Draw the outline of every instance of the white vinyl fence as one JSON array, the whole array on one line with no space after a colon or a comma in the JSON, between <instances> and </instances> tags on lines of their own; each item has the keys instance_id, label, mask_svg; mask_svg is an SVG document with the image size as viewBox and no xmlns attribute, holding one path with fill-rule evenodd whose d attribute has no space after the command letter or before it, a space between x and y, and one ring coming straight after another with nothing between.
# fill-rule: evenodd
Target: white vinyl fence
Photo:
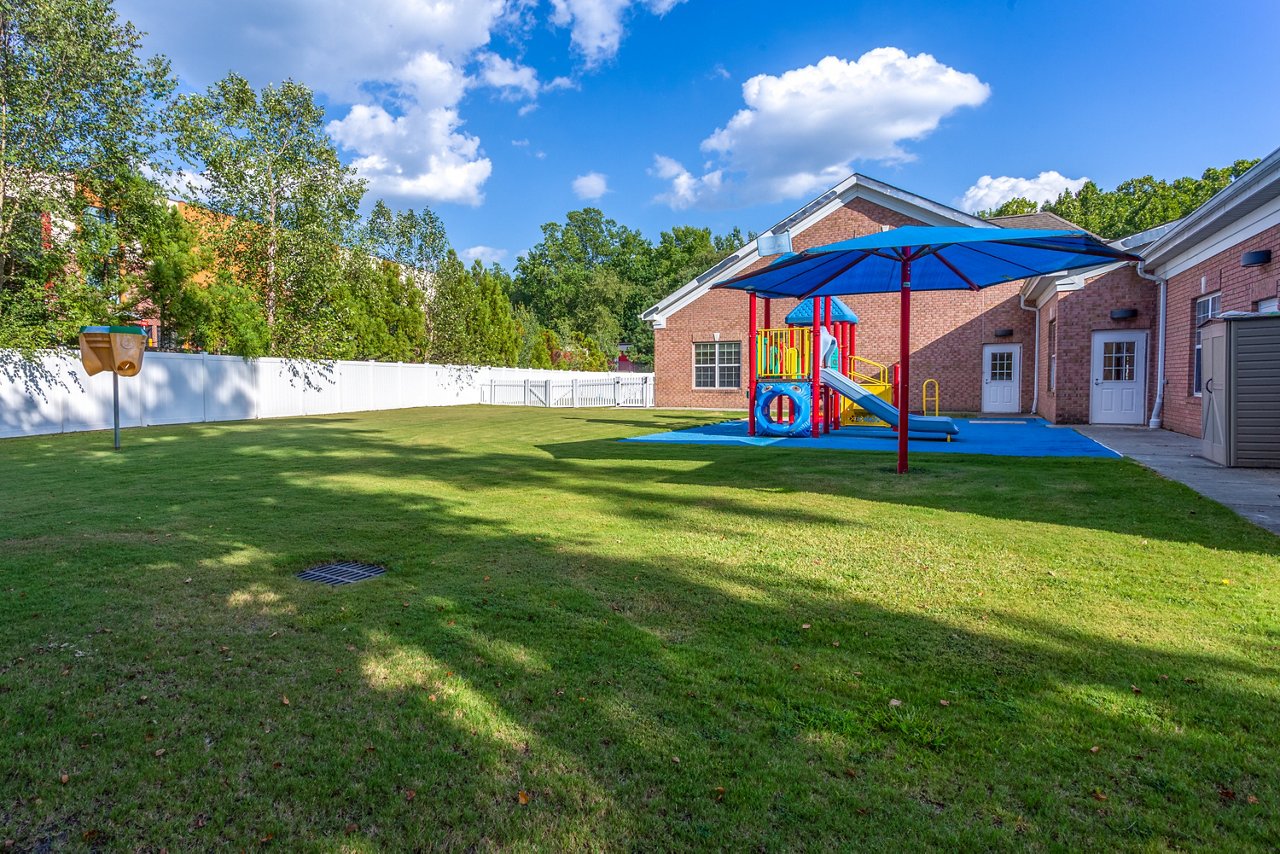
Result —
<instances>
[{"instance_id":1,"label":"white vinyl fence","mask_svg":"<svg viewBox=\"0 0 1280 854\"><path fill-rule=\"evenodd\" d=\"M119 379L121 427L131 427L339 413L417 407L489 403L532 406L653 406L653 374L609 374L421 364L358 362L305 363L273 358L247 359L232 356L147 352L140 375ZM33 386L0 371L0 438L110 428L112 424L112 375L86 376L75 353L50 355L41 360L50 378Z\"/></svg>"},{"instance_id":2,"label":"white vinyl fence","mask_svg":"<svg viewBox=\"0 0 1280 854\"><path fill-rule=\"evenodd\" d=\"M489 404L564 408L581 407L652 407L654 398L653 374L541 371L501 368L492 368L488 370L487 383L481 384L482 402Z\"/></svg>"}]
</instances>

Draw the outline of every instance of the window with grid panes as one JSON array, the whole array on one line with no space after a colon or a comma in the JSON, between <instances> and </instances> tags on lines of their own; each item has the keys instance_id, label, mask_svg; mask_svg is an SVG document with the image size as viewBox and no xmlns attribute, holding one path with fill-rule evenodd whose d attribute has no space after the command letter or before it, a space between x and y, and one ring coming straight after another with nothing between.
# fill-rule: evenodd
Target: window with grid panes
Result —
<instances>
[{"instance_id":1,"label":"window with grid panes","mask_svg":"<svg viewBox=\"0 0 1280 854\"><path fill-rule=\"evenodd\" d=\"M1194 321L1195 331L1193 394L1199 396L1202 392L1202 347L1200 326L1208 320L1220 314L1221 292L1199 298L1195 305L1195 317Z\"/></svg>"},{"instance_id":2,"label":"window with grid panes","mask_svg":"<svg viewBox=\"0 0 1280 854\"><path fill-rule=\"evenodd\" d=\"M740 387L741 371L741 342L733 342L701 342L693 344L694 380L694 388L717 389L736 388Z\"/></svg>"}]
</instances>

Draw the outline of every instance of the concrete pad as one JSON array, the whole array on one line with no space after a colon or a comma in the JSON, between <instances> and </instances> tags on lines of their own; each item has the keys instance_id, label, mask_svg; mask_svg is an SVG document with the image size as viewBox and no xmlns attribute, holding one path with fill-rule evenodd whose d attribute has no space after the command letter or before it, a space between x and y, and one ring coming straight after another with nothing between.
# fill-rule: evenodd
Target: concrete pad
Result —
<instances>
[{"instance_id":1,"label":"concrete pad","mask_svg":"<svg viewBox=\"0 0 1280 854\"><path fill-rule=\"evenodd\" d=\"M1199 439L1161 429L1154 430L1140 427L1091 425L1075 427L1079 432L1170 479L1183 483L1199 493L1226 506L1245 518L1280 536L1280 469L1257 469L1221 467L1199 456L1201 443Z\"/></svg>"}]
</instances>

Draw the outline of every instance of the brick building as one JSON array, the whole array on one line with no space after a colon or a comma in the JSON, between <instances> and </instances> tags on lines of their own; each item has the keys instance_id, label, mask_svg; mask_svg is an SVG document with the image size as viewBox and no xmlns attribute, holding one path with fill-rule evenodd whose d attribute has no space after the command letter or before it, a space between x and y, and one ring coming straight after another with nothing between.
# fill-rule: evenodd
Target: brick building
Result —
<instances>
[{"instance_id":1,"label":"brick building","mask_svg":"<svg viewBox=\"0 0 1280 854\"><path fill-rule=\"evenodd\" d=\"M1198 437L1201 433L1201 393L1199 371L1199 325L1223 312L1277 311L1280 294L1280 150L1276 150L1142 251L1145 271L1166 282L1167 321L1164 370L1165 382L1161 417L1166 428Z\"/></svg>"},{"instance_id":2,"label":"brick building","mask_svg":"<svg viewBox=\"0 0 1280 854\"><path fill-rule=\"evenodd\" d=\"M1044 276L978 290L913 293L911 407L919 412L921 387L926 378L940 381L943 410L978 413L1036 413L1055 423L1160 424L1195 436L1200 433L1195 325L1227 310L1274 310L1280 283L1280 259L1241 267L1241 253L1280 246L1280 152L1274 153L1187 218L1112 243L1147 260L1143 264L1113 263L1057 276ZM745 291L711 290L713 284L767 265L754 240L644 313L655 330L656 401L659 406L745 409L748 297ZM1031 228L1076 228L1049 212L984 220L856 173L764 233L789 233L795 251L907 225ZM858 355L892 365L898 354L899 295L892 293L842 297L858 317ZM768 319L776 327L795 302L772 299Z\"/></svg>"}]
</instances>

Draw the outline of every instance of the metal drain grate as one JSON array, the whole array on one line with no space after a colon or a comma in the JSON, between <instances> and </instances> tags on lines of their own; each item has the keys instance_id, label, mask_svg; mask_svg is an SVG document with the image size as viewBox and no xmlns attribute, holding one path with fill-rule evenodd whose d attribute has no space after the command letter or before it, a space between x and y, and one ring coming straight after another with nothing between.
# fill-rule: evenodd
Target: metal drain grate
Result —
<instances>
[{"instance_id":1,"label":"metal drain grate","mask_svg":"<svg viewBox=\"0 0 1280 854\"><path fill-rule=\"evenodd\" d=\"M333 586L350 584L380 576L386 572L384 567L368 564L347 561L326 564L310 568L300 573L296 577L301 580L310 581L327 584Z\"/></svg>"}]
</instances>

